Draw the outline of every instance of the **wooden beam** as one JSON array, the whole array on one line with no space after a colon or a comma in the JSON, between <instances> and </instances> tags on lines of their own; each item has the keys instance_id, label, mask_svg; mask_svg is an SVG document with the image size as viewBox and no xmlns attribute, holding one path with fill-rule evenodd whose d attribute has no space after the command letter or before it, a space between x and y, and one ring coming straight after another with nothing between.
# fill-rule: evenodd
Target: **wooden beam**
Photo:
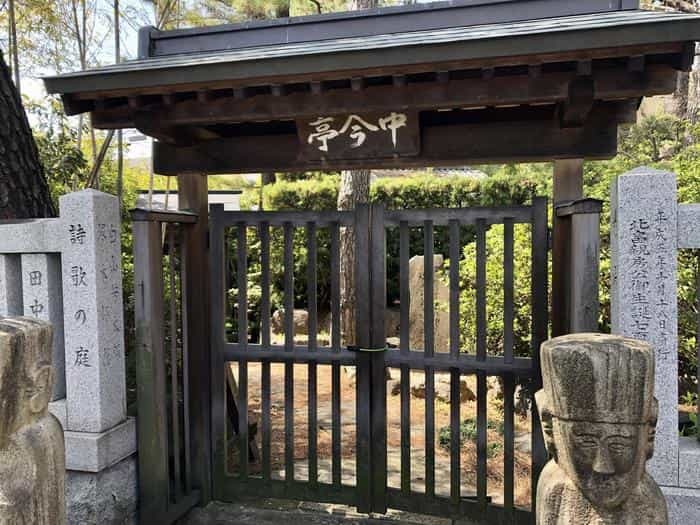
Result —
<instances>
[{"instance_id":1,"label":"wooden beam","mask_svg":"<svg viewBox=\"0 0 700 525\"><path fill-rule=\"evenodd\" d=\"M241 79L230 79L204 82L192 80L161 85L116 89L97 89L89 91L79 91L72 95L79 100L92 100L100 98L126 97L133 94L146 95L160 95L166 92L195 92L200 89L227 89L254 85L258 86L278 83L293 84L316 81L346 80L355 76L373 77L397 74L410 74L431 73L437 71L455 71L487 68L520 66L534 63L549 64L615 58L624 58L637 55L666 55L662 60L679 69L684 61L680 59L684 49L684 42L669 42L669 43L608 47L551 53L542 53L458 60L389 66L360 69L340 69L335 71L288 75L272 74Z\"/></svg>"},{"instance_id":2,"label":"wooden beam","mask_svg":"<svg viewBox=\"0 0 700 525\"><path fill-rule=\"evenodd\" d=\"M183 229L182 254L182 280L184 340L188 358L186 371L190 387L190 395L189 402L191 446L189 451L192 462L193 487L201 491L200 505L205 505L210 501L212 484L211 457L212 448L211 423L212 408L211 399L212 372L209 339L210 334L209 325L210 287L208 233L208 219L209 211L208 202L207 179L199 175L180 175L178 181L179 209L199 215L196 223L186 225ZM223 407L219 407L219 413L223 418ZM215 372L223 373L222 369Z\"/></svg>"},{"instance_id":3,"label":"wooden beam","mask_svg":"<svg viewBox=\"0 0 700 525\"><path fill-rule=\"evenodd\" d=\"M567 100L560 104L559 109L559 116L561 127L575 127L580 126L584 123L593 107L595 99L595 82L589 77L581 77L576 79L569 84L569 92Z\"/></svg>"},{"instance_id":4,"label":"wooden beam","mask_svg":"<svg viewBox=\"0 0 700 525\"><path fill-rule=\"evenodd\" d=\"M571 220L569 215L561 217L554 214L553 221L552 266L552 290L551 297L552 319L552 335L557 336L569 333L571 325L570 312L571 296L570 292L571 272L570 264L571 258ZM553 182L553 202L555 209L558 205L581 199L583 195L583 158L574 158L567 160L561 160L554 163Z\"/></svg>"},{"instance_id":5,"label":"wooden beam","mask_svg":"<svg viewBox=\"0 0 700 525\"><path fill-rule=\"evenodd\" d=\"M464 165L479 163L530 162L577 157L596 158L609 158L615 155L617 143L617 125L614 119L590 119L583 127L562 129L556 120L504 122L489 122L423 127L421 152L418 156L375 159L324 161L320 160L306 161L301 157L299 140L296 134L234 137L205 142L189 147L180 147L158 142L154 143L154 168L157 173L167 175L182 173L242 173L276 171L334 170L360 168L372 169Z\"/></svg>"},{"instance_id":6,"label":"wooden beam","mask_svg":"<svg viewBox=\"0 0 700 525\"><path fill-rule=\"evenodd\" d=\"M534 75L527 74L489 78L478 78L430 83L408 83L399 88L389 85L356 89L312 90L308 92L298 92L283 96L263 95L244 98L231 96L219 98L204 103L196 99L183 100L169 106L155 105L150 108L141 108L138 113L151 129L200 124L215 124L261 120L279 120L297 118L313 118L321 114L329 115L377 111L427 110L432 109L526 104L535 103L558 103L570 99L570 84L577 79L576 71ZM631 74L624 70L605 70L594 72L589 81L596 100L611 100L673 93L676 86L676 71L668 65L651 66L642 74ZM136 113L124 107L92 112L93 124L98 129L133 127Z\"/></svg>"},{"instance_id":7,"label":"wooden beam","mask_svg":"<svg viewBox=\"0 0 700 525\"><path fill-rule=\"evenodd\" d=\"M191 145L203 141L217 139L222 137L217 133L201 126L178 127L172 126L157 126L147 113L139 112L134 115L134 121L133 126L145 135L155 138L160 141L176 145Z\"/></svg>"}]
</instances>

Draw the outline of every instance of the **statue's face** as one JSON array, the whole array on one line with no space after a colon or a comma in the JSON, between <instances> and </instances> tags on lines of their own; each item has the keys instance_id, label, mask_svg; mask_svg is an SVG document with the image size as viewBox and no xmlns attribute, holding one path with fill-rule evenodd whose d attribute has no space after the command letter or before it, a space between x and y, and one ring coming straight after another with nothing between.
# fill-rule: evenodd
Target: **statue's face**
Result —
<instances>
[{"instance_id":1,"label":"statue's face","mask_svg":"<svg viewBox=\"0 0 700 525\"><path fill-rule=\"evenodd\" d=\"M557 462L582 492L587 499L606 508L615 508L625 501L640 482L644 473L647 450L648 424L620 424L563 420L554 417L553 437L557 452Z\"/></svg>"}]
</instances>

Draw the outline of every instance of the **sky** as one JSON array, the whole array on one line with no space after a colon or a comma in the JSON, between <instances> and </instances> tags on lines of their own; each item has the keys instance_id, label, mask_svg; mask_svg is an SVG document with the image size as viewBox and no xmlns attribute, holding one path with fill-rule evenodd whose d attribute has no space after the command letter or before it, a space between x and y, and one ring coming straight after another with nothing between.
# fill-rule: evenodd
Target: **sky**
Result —
<instances>
[{"instance_id":1,"label":"sky","mask_svg":"<svg viewBox=\"0 0 700 525\"><path fill-rule=\"evenodd\" d=\"M138 28L145 25L153 24L153 11L150 3L143 0L120 0L120 10L124 13L120 22L120 51L123 59L133 59L137 56L138 38ZM34 76L22 75L22 92L31 98L36 99L44 98L46 94L40 76ZM98 60L103 64L113 63L114 59L114 43L112 38L108 38L101 47L101 51ZM105 10L105 16L99 17L96 32L101 33L111 30L111 20L106 15L112 15L108 10L111 0L101 0L101 4ZM40 75L49 75L55 73L52 71L41 72Z\"/></svg>"},{"instance_id":2,"label":"sky","mask_svg":"<svg viewBox=\"0 0 700 525\"><path fill-rule=\"evenodd\" d=\"M120 0L120 9L124 14L120 23L120 52L123 59L127 60L136 58L138 43L138 27L154 23L151 4L142 0ZM22 95L35 100L42 100L47 96L41 76L54 74L54 71L43 71L36 75L21 75ZM147 140L135 130L125 130L125 140L129 145L126 152L127 158L150 158L151 152L150 140ZM112 38L107 39L102 47L98 60L103 64L113 63L114 59L114 43ZM97 33L111 31L111 20L105 16L98 19ZM29 114L30 125L34 126L38 123L33 115ZM103 0L105 9L109 8L110 0ZM78 117L73 118L77 121Z\"/></svg>"}]
</instances>

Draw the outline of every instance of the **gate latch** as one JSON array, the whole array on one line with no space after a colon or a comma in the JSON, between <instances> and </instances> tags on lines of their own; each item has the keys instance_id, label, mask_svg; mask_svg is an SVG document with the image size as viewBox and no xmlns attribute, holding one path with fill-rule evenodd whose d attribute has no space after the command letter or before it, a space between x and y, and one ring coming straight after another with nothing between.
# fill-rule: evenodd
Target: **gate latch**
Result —
<instances>
[{"instance_id":1,"label":"gate latch","mask_svg":"<svg viewBox=\"0 0 700 525\"><path fill-rule=\"evenodd\" d=\"M347 347L349 351L360 352L383 352L387 350L388 348L389 347L385 346L377 348L363 348L359 346L355 345L348 345L348 347Z\"/></svg>"}]
</instances>

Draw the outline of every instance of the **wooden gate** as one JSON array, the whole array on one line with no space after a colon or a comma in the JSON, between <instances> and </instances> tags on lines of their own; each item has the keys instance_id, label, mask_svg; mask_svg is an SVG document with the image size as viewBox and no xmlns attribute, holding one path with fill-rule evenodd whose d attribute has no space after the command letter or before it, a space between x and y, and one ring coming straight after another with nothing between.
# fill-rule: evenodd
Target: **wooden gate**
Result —
<instances>
[{"instance_id":1,"label":"wooden gate","mask_svg":"<svg viewBox=\"0 0 700 525\"><path fill-rule=\"evenodd\" d=\"M231 502L244 495L339 503L354 506L361 512L385 513L388 508L448 517L469 517L488 523L533 523L534 486L546 458L536 410L531 410L531 501L518 505L515 496L515 425L514 394L518 384L529 395L541 385L537 348L547 336L547 199L535 198L532 206L388 211L380 205L365 205L352 212L229 212L218 206L212 207L210 229L212 292L211 318L213 498ZM523 226L528 229L531 288L528 356L514 355L514 228ZM502 225L502 284L502 341L497 352L487 351L487 233L495 234L492 225ZM503 493L494 499L488 488L487 377L498 377L503 391L502 427ZM474 352L462 347L460 325L460 306L464 301L459 264L450 264L448 271L437 276L433 260L437 231L448 260L475 264ZM341 227L354 229L355 275L355 345L342 343L347 330L341 323ZM409 344L411 323L409 273L410 245L422 234L424 296L422 345ZM475 380L476 400L475 472L466 474L460 463L465 438L462 434L460 379ZM449 348L436 348L434 292L437 279L448 283ZM436 428L435 374L449 374L449 426ZM399 338L387 338L387 283L399 281ZM411 374L423 376L425 387L424 417L419 425L412 414ZM401 470L387 464L389 419L397 416L400 426L400 453L392 455ZM422 438L424 472L412 472L412 437ZM401 376L392 389L401 408L387 410L387 371ZM449 468L436 468L436 430L440 431L440 446L449 450ZM306 307L308 319L295 318L295 291L298 304ZM466 245L474 243L475 260L466 262ZM322 318L329 312L328 336ZM271 315L275 303L284 313ZM296 334L306 326L308 337ZM354 385L346 376L354 371ZM281 288L280 298L272 291Z\"/></svg>"}]
</instances>

